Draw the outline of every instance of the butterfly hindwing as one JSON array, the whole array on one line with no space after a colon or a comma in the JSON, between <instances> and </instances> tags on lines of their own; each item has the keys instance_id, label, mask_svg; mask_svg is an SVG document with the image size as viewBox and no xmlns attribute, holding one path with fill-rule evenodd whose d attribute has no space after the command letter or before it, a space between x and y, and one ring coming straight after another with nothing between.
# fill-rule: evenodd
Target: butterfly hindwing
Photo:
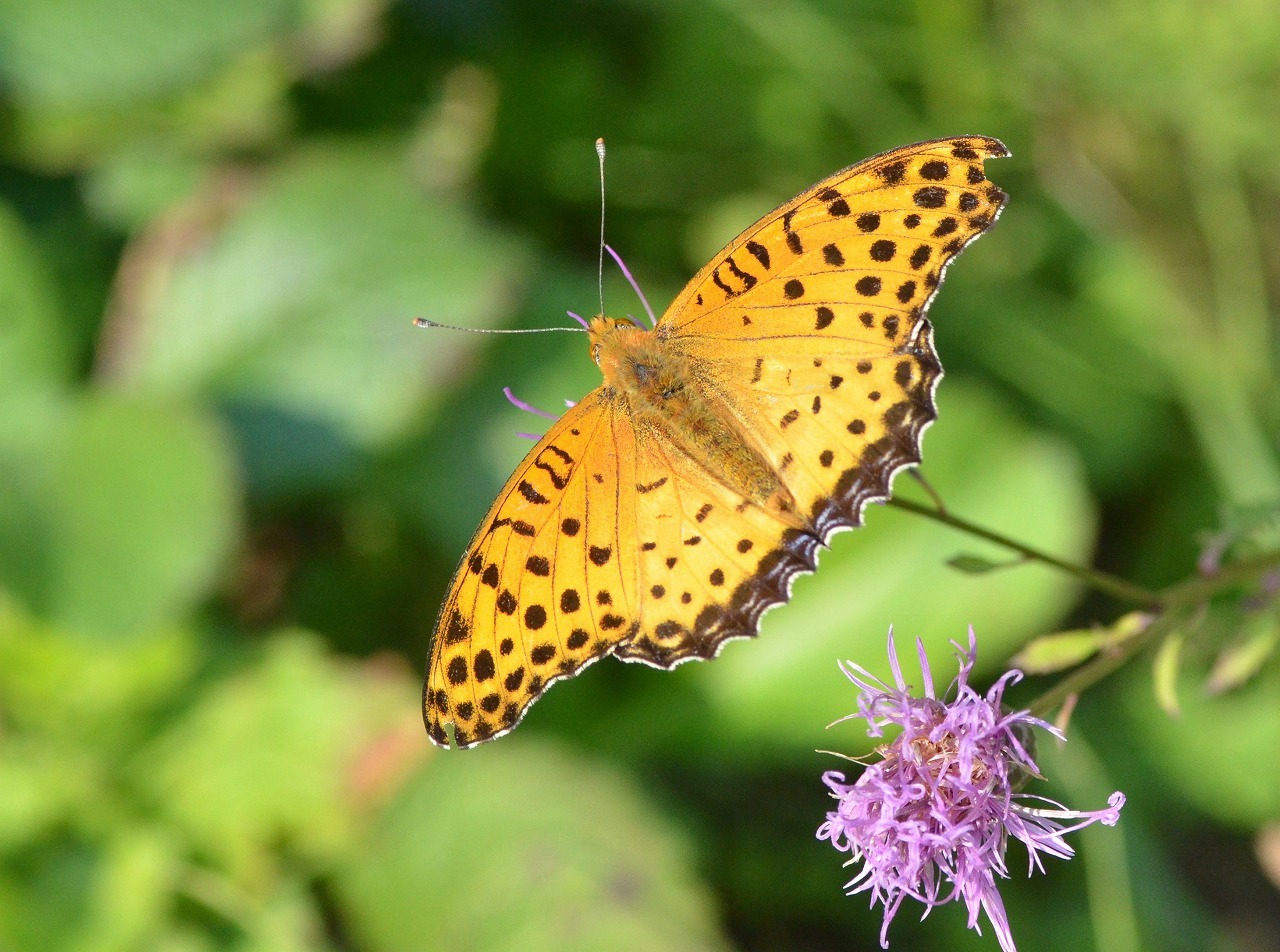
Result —
<instances>
[{"instance_id":1,"label":"butterfly hindwing","mask_svg":"<svg viewBox=\"0 0 1280 952\"><path fill-rule=\"evenodd\" d=\"M922 432L936 417L932 395L942 370L933 352L931 328L926 320L917 317L899 344L855 336L828 342L819 350L807 339L771 340L763 354L758 341L727 341L707 363L718 380L751 381L750 386L730 389L724 396L739 411L741 429L763 452L793 494L799 510L819 537L826 539L834 529L856 526L866 502L886 496L893 472L918 462Z\"/></svg>"},{"instance_id":2,"label":"butterfly hindwing","mask_svg":"<svg viewBox=\"0 0 1280 952\"><path fill-rule=\"evenodd\" d=\"M638 443L636 513L640 597L639 627L633 637L618 647L616 656L667 669L692 658L713 658L726 640L754 636L763 611L786 598L791 578L799 571L812 571L818 539L811 534L781 524L776 517L735 494L669 446L642 438Z\"/></svg>"}]
</instances>

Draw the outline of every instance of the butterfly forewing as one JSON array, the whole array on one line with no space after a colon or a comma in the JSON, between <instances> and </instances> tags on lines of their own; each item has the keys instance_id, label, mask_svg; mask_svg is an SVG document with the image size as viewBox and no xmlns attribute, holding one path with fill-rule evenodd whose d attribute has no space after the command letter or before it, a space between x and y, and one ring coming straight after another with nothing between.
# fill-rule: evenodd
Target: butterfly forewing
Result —
<instances>
[{"instance_id":1,"label":"butterfly forewing","mask_svg":"<svg viewBox=\"0 0 1280 952\"><path fill-rule=\"evenodd\" d=\"M518 723L528 706L554 681L574 674L589 662L608 653L632 630L635 581L624 547L634 535L634 503L618 487L634 482L634 437L627 423L606 405L596 390L556 422L515 471L482 524L455 575L437 625L423 702L428 733L436 744L447 745L444 723L453 722L457 744L464 747L503 734Z\"/></svg>"},{"instance_id":2,"label":"butterfly forewing","mask_svg":"<svg viewBox=\"0 0 1280 952\"><path fill-rule=\"evenodd\" d=\"M1007 196L985 178L983 159L1007 156L1009 151L995 139L971 136L936 140L894 150L856 164L824 180L752 225L691 280L658 323L681 335L751 337L782 333L836 333L867 310L880 328L888 317L925 309L949 259L994 222ZM769 328L770 317L781 318L782 328Z\"/></svg>"}]
</instances>

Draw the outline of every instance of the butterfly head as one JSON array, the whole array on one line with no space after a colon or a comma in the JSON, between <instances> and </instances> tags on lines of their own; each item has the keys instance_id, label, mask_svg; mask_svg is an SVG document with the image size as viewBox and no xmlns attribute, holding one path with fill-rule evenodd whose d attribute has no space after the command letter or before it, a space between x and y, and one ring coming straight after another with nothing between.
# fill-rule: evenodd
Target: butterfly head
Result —
<instances>
[{"instance_id":1,"label":"butterfly head","mask_svg":"<svg viewBox=\"0 0 1280 952\"><path fill-rule=\"evenodd\" d=\"M615 350L632 334L646 330L628 318L613 318L599 315L591 319L588 330L591 356L594 362L603 369L606 369L605 364L609 359L608 355L611 350Z\"/></svg>"}]
</instances>

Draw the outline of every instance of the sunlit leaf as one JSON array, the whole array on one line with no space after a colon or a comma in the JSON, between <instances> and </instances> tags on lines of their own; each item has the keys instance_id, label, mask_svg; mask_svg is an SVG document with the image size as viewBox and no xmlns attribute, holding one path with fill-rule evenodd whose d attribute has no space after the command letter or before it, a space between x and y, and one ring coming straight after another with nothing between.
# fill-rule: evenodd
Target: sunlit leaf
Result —
<instances>
[{"instance_id":1,"label":"sunlit leaf","mask_svg":"<svg viewBox=\"0 0 1280 952\"><path fill-rule=\"evenodd\" d=\"M119 748L145 734L148 727L147 717L159 707L171 703L194 672L200 654L192 632L178 627L157 628L127 639L89 639L79 632L64 630L34 618L6 600L0 598L0 691L7 723L44 743L67 741L64 755L79 757L90 752L98 756L113 756Z\"/></svg>"},{"instance_id":2,"label":"sunlit leaf","mask_svg":"<svg viewBox=\"0 0 1280 952\"><path fill-rule=\"evenodd\" d=\"M288 842L289 850L318 863L349 845L357 817L367 802L367 747L409 714L417 725L416 680L395 669L361 668L330 658L313 638L299 633L279 633L270 640L260 661L208 690L136 763L137 780L159 811L171 819L200 851L241 882L261 889L269 876L275 843ZM425 737L418 736L419 752L426 747Z\"/></svg>"},{"instance_id":3,"label":"sunlit leaf","mask_svg":"<svg viewBox=\"0 0 1280 952\"><path fill-rule=\"evenodd\" d=\"M1209 694L1218 695L1238 688L1257 675L1262 666L1273 656L1280 637L1280 620L1274 612L1268 612L1252 619L1246 630L1225 647L1214 660L1213 666L1205 686Z\"/></svg>"},{"instance_id":4,"label":"sunlit leaf","mask_svg":"<svg viewBox=\"0 0 1280 952\"><path fill-rule=\"evenodd\" d=\"M1180 713L1180 705L1178 695L1178 679L1181 672L1182 652L1185 634L1181 631L1175 631L1165 637L1157 649L1153 664L1153 681L1156 699L1162 709L1171 717L1178 717Z\"/></svg>"},{"instance_id":5,"label":"sunlit leaf","mask_svg":"<svg viewBox=\"0 0 1280 952\"><path fill-rule=\"evenodd\" d=\"M1140 633L1150 624L1151 616L1140 612L1133 612L1122 617L1107 627L1066 631L1040 637L1032 640L1010 660L1010 665L1028 674L1046 674L1072 667L1090 658L1100 649L1117 646Z\"/></svg>"},{"instance_id":6,"label":"sunlit leaf","mask_svg":"<svg viewBox=\"0 0 1280 952\"><path fill-rule=\"evenodd\" d=\"M41 493L48 533L32 547L45 552L44 574L35 588L21 593L39 613L71 629L107 636L128 635L146 631L173 618L206 592L230 547L237 515L228 446L218 431L200 414L154 402L101 397L87 401L59 436Z\"/></svg>"},{"instance_id":7,"label":"sunlit leaf","mask_svg":"<svg viewBox=\"0 0 1280 952\"><path fill-rule=\"evenodd\" d=\"M410 318L425 315L480 328L500 321L510 306L505 293L523 266L517 246L486 228L467 205L427 193L415 182L408 157L396 148L326 145L297 155L259 182L228 180L229 192L196 217L200 240L159 242L141 247L133 279L148 286L147 295L126 294L117 318L121 324L106 372L127 388L153 393L214 396L228 406L254 481L271 486L324 484L331 472L351 469L363 453L398 435L423 414L431 397L447 384L463 354L478 342L456 332L416 330Z\"/></svg>"},{"instance_id":8,"label":"sunlit leaf","mask_svg":"<svg viewBox=\"0 0 1280 952\"><path fill-rule=\"evenodd\" d=\"M109 4L88 0L48 0L38 3L7 0L0 7L0 37L7 54L1 62L8 87L20 98L47 108L102 107L157 97L203 77L248 44L261 42L290 20L299 8L298 0L225 0L217 5L194 4L181 0L133 0L126 4Z\"/></svg>"},{"instance_id":9,"label":"sunlit leaf","mask_svg":"<svg viewBox=\"0 0 1280 952\"><path fill-rule=\"evenodd\" d=\"M509 743L474 752L442 754L434 758L381 819L364 849L337 876L339 904L361 946L386 952L447 948L480 952L552 952L726 950L707 891L695 875L688 845L651 802L615 770L514 738Z\"/></svg>"},{"instance_id":10,"label":"sunlit leaf","mask_svg":"<svg viewBox=\"0 0 1280 952\"><path fill-rule=\"evenodd\" d=\"M1031 641L1011 659L1010 664L1027 674L1045 674L1060 671L1074 666L1093 656L1107 641L1107 633L1102 630L1074 630L1040 637Z\"/></svg>"}]
</instances>

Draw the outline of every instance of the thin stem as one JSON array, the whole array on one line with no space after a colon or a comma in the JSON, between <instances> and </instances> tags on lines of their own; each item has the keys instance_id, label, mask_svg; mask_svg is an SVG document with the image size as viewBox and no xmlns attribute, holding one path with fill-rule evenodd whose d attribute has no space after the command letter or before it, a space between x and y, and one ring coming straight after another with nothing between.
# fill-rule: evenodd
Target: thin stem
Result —
<instances>
[{"instance_id":1,"label":"thin stem","mask_svg":"<svg viewBox=\"0 0 1280 952\"><path fill-rule=\"evenodd\" d=\"M1232 563L1226 564L1211 575L1194 575L1164 590L1161 594L1161 601L1167 605L1194 605L1202 603L1220 592L1235 586L1253 581L1269 572L1280 568L1280 551L1271 551Z\"/></svg>"},{"instance_id":2,"label":"thin stem","mask_svg":"<svg viewBox=\"0 0 1280 952\"><path fill-rule=\"evenodd\" d=\"M1016 552L1028 559L1054 567L1078 579L1093 588L1134 604L1151 607L1162 605L1163 600L1160 594L1098 570L1067 562L989 529L977 525L945 511L894 496L885 504L929 518L961 531L997 544Z\"/></svg>"}]
</instances>

